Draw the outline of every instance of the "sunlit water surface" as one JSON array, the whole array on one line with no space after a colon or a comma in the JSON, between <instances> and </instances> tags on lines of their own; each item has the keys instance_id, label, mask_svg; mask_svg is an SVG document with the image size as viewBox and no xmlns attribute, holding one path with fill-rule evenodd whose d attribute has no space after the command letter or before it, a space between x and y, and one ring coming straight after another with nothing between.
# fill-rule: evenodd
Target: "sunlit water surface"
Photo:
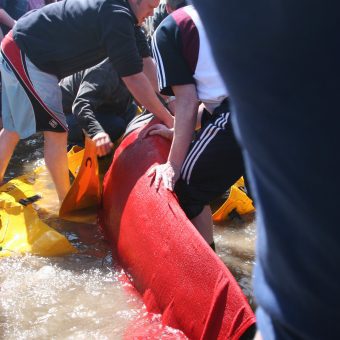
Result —
<instances>
[{"instance_id":1,"label":"sunlit water surface","mask_svg":"<svg viewBox=\"0 0 340 340\"><path fill-rule=\"evenodd\" d=\"M181 339L185 338L181 332L161 325L160 316L148 314L141 298L127 281L123 270L112 259L110 250L94 223L87 224L62 221L57 216L58 202L53 185L47 173L43 173L39 178L37 191L44 189L43 199L38 203L41 207L39 214L46 223L66 235L79 252L70 256L50 258L27 255L0 259L0 338L11 339L123 339L135 338L140 328L138 339ZM251 283L251 274L254 258L255 224L253 215L248 215L215 227L215 240L217 253L236 278L252 306L255 307ZM12 159L5 178L7 180L27 172L42 163L42 139L39 134L30 139L20 142ZM129 329L134 329L134 336L129 336Z\"/></svg>"}]
</instances>

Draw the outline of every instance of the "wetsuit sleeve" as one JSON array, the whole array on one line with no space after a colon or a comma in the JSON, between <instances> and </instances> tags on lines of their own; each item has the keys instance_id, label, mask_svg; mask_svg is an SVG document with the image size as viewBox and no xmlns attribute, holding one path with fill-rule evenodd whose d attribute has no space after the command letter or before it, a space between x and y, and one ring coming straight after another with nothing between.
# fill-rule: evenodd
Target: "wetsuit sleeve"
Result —
<instances>
[{"instance_id":1,"label":"wetsuit sleeve","mask_svg":"<svg viewBox=\"0 0 340 340\"><path fill-rule=\"evenodd\" d=\"M164 19L153 35L152 44L152 51L157 67L157 73L159 89L162 94L169 95L173 95L172 86L178 85L195 84L193 76L194 73L186 56L183 52L185 48L181 31L173 19L171 15Z\"/></svg>"},{"instance_id":2,"label":"wetsuit sleeve","mask_svg":"<svg viewBox=\"0 0 340 340\"><path fill-rule=\"evenodd\" d=\"M105 7L101 12L101 27L103 43L106 47L109 58L114 68L120 77L125 77L142 72L143 66L142 57L140 54L138 49L134 22L130 14L122 10L120 11L115 11L109 7Z\"/></svg>"},{"instance_id":3,"label":"wetsuit sleeve","mask_svg":"<svg viewBox=\"0 0 340 340\"><path fill-rule=\"evenodd\" d=\"M84 75L81 81L77 95L73 103L72 112L76 117L81 128L85 130L88 135L92 138L99 132L105 132L104 128L99 123L96 118L96 113L105 101L105 98L110 94L114 93L115 89L119 86L119 80L118 76L113 76L117 73L109 72L104 68L96 68L84 73Z\"/></svg>"}]
</instances>

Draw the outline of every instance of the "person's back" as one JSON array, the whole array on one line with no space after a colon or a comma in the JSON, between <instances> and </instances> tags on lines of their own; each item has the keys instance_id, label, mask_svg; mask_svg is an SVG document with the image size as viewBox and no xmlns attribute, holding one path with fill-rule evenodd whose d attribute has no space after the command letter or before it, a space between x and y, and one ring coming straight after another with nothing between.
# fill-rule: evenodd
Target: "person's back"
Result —
<instances>
[{"instance_id":1,"label":"person's back","mask_svg":"<svg viewBox=\"0 0 340 340\"><path fill-rule=\"evenodd\" d=\"M163 20L161 25L155 32L153 40L153 52L158 63L161 63L163 68L169 67L166 73L159 67L161 76L159 80L160 92L171 96L173 93L171 89L167 84L172 82L175 78L178 83L190 83L195 82L198 99L206 105L212 112L228 95L227 90L218 72L204 28L196 11L192 6L187 6L179 9ZM177 65L173 64L180 55L183 65L177 61ZM172 65L172 69L177 70L177 74L170 71L170 65ZM181 82L177 81L181 78ZM161 52L160 48L164 49Z\"/></svg>"},{"instance_id":2,"label":"person's back","mask_svg":"<svg viewBox=\"0 0 340 340\"><path fill-rule=\"evenodd\" d=\"M60 81L60 85L63 95L63 106L65 109L65 113L71 112L74 100L77 96L84 81L87 83L86 89L91 92L91 87L96 93L96 97L99 102L96 106L104 111L108 111L108 109L115 114L118 114L124 110L125 110L132 98L131 94L118 76L108 58L104 60L104 61L90 68L83 70L64 78Z\"/></svg>"},{"instance_id":3,"label":"person's back","mask_svg":"<svg viewBox=\"0 0 340 340\"><path fill-rule=\"evenodd\" d=\"M84 130L90 138L94 138L98 133L103 132L107 133L112 141L114 141L121 136L130 120L136 115L137 107L132 96L117 74L109 60L105 59L104 61L93 67L76 73L61 80L60 85L62 92L63 107L69 127L69 142L79 144L83 142L82 130Z\"/></svg>"},{"instance_id":4,"label":"person's back","mask_svg":"<svg viewBox=\"0 0 340 340\"><path fill-rule=\"evenodd\" d=\"M60 79L79 71L95 65L109 56L119 74L124 75L130 71L126 69L126 61L121 61L119 57L124 53L131 55L131 62L141 65L141 59L135 58L134 54L136 47L124 38L125 29L130 30L136 23L136 19L128 9L128 2L121 0L65 0L60 2L53 3L38 10L29 12L18 21L13 30L14 39L22 51L29 57L31 61L43 71L56 74ZM117 51L117 43L120 43L120 51ZM121 12L116 16L115 11ZM125 25L129 21L132 25Z\"/></svg>"}]
</instances>

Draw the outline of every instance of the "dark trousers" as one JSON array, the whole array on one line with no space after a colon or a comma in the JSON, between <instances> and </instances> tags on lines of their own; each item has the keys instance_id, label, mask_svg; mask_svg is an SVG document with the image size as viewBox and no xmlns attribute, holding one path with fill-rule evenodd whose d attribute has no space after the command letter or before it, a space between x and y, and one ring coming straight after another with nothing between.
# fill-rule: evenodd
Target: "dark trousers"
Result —
<instances>
[{"instance_id":1,"label":"dark trousers","mask_svg":"<svg viewBox=\"0 0 340 340\"><path fill-rule=\"evenodd\" d=\"M206 28L218 66L227 85L234 108L236 133L243 148L248 173L257 209L258 238L254 285L258 308L258 324L265 339L318 339L331 338L340 333L340 310L338 306L340 299L340 253L339 202L340 180L340 136L339 80L340 76L340 3L334 0L323 3L314 0L258 1L247 1L222 0L211 1L195 0L195 4Z\"/></svg>"}]
</instances>

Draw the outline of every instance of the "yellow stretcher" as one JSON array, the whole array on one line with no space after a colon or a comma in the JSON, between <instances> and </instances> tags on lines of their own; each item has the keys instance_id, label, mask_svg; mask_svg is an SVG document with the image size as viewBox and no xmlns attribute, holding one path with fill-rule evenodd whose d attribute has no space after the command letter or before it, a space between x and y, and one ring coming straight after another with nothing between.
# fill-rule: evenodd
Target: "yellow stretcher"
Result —
<instances>
[{"instance_id":1,"label":"yellow stretcher","mask_svg":"<svg viewBox=\"0 0 340 340\"><path fill-rule=\"evenodd\" d=\"M232 213L232 212L236 211L236 213L240 215L253 212L255 211L252 200L248 197L244 189L244 180L242 176L234 185L232 185L229 191L229 195L227 199L223 204L213 215L213 220L216 224L227 220Z\"/></svg>"},{"instance_id":2,"label":"yellow stretcher","mask_svg":"<svg viewBox=\"0 0 340 340\"><path fill-rule=\"evenodd\" d=\"M0 257L9 256L15 254L29 253L42 256L59 256L78 252L64 236L49 226L40 219L36 210L32 204L39 206L41 195L37 193L36 185L39 180L39 175L47 170L45 166L42 166L29 173L9 181L0 187ZM71 188L61 207L60 216L66 220L68 215L72 216L71 211L79 209L84 210L98 205L100 194L100 189L98 175L98 165L95 150L91 141L86 139L86 150L75 146L68 154L69 168L75 179ZM86 196L83 194L87 192Z\"/></svg>"},{"instance_id":3,"label":"yellow stretcher","mask_svg":"<svg viewBox=\"0 0 340 340\"><path fill-rule=\"evenodd\" d=\"M45 170L43 165L30 173L11 180L2 186L0 188L0 257L23 253L29 253L44 256L59 256L76 252L76 250L62 234L51 228L40 219L37 212L32 205L34 201L38 202L41 197L35 190L34 185L39 174Z\"/></svg>"}]
</instances>

